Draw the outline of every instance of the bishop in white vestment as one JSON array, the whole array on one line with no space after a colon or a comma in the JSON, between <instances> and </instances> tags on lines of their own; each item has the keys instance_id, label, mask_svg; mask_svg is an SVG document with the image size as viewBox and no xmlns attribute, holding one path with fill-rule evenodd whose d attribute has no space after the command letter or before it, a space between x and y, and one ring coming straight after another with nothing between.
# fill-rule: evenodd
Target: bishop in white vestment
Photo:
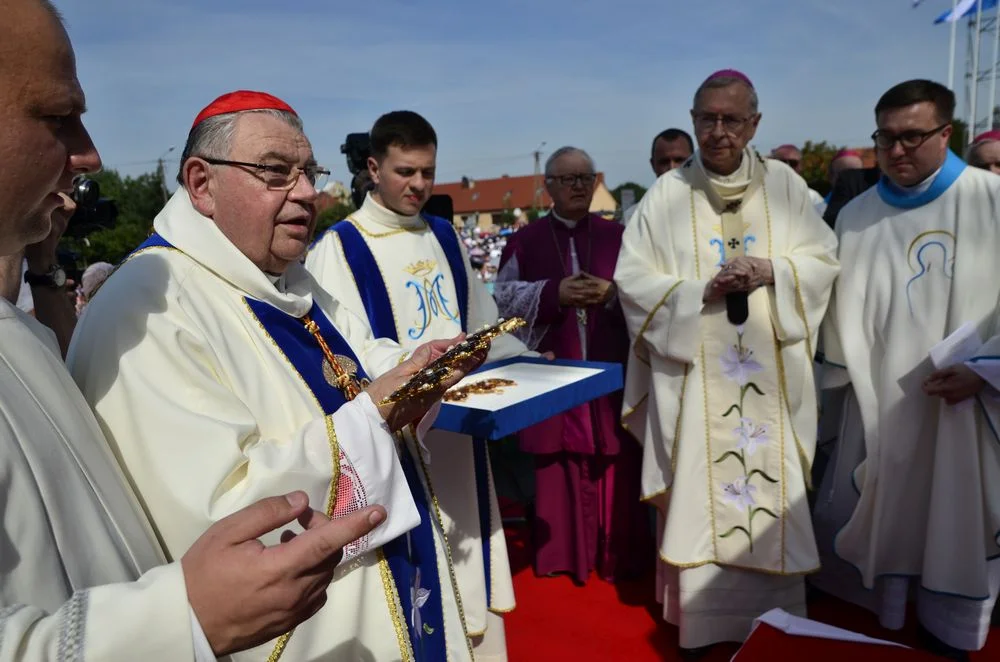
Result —
<instances>
[{"instance_id":1,"label":"bishop in white vestment","mask_svg":"<svg viewBox=\"0 0 1000 662\"><path fill-rule=\"evenodd\" d=\"M954 99L945 87L927 81L910 81L885 94L886 106L879 116L878 152L884 175L877 185L846 205L836 220L842 267L824 333L824 387L847 389L843 411L829 413L841 417L839 443L821 486L814 515L825 569L812 580L820 589L875 610L885 628L902 628L910 596L916 596L919 623L935 637L954 649L975 650L984 646L1000 580L1000 426L1000 262L993 257L1000 242L1000 177L972 168L947 149L948 136L931 102L905 98L898 109L891 103L899 90L938 90L938 97ZM975 384L966 394L934 393L939 372L969 369ZM902 151L909 162L926 163L927 176L906 187L893 182ZM887 127L894 116L907 132ZM920 112L923 126L909 125Z\"/></svg>"},{"instance_id":2,"label":"bishop in white vestment","mask_svg":"<svg viewBox=\"0 0 1000 662\"><path fill-rule=\"evenodd\" d=\"M471 267L466 250L449 220L422 214L417 207L409 214L392 210L386 197L396 200L387 178L395 177L396 159L423 157L432 168L436 158L436 144L401 146L393 143L384 154L372 155L377 167L375 192L368 194L361 208L320 236L307 255L306 266L317 282L348 309L367 320L374 336L397 341L409 350L431 338L453 337L463 331L471 332L498 319L497 305ZM445 430L431 430L424 440L428 452L428 488L436 495L449 544L449 553L438 561L442 574L454 572L459 586L466 627L476 643L476 660L506 660L503 621L497 615L511 611L515 604L505 540L485 442ZM397 111L380 118L372 129L373 145L380 146L384 125L395 124L422 129L430 140L434 131L422 117L409 111ZM528 352L527 348L512 335L495 339L488 361L498 360ZM418 195L429 196L430 184L421 180Z\"/></svg>"},{"instance_id":3,"label":"bishop in white vestment","mask_svg":"<svg viewBox=\"0 0 1000 662\"><path fill-rule=\"evenodd\" d=\"M818 332L837 270L835 237L816 212L804 181L789 167L746 148L756 126L756 96L747 78L737 72L722 72L707 79L695 98L694 120L700 150L683 166L661 177L646 194L625 234L615 279L633 343L627 372L623 420L644 447L642 497L659 507L663 528L659 543L664 618L680 626L680 647L694 649L719 641L743 641L755 617L774 607L805 615L804 575L819 569L806 495L817 430L813 361ZM737 325L729 320L725 301L708 296L729 270L746 261L753 265L767 264L772 276L747 295L745 321ZM731 174L719 176L705 162L727 162Z\"/></svg>"}]
</instances>

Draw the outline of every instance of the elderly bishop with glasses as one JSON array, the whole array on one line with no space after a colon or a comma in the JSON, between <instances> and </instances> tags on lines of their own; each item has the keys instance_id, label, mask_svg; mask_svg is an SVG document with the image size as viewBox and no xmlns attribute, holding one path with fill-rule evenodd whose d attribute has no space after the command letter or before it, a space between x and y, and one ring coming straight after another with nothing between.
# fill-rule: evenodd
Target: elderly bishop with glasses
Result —
<instances>
[{"instance_id":1,"label":"elderly bishop with glasses","mask_svg":"<svg viewBox=\"0 0 1000 662\"><path fill-rule=\"evenodd\" d=\"M658 596L663 602L665 619L680 626L679 645L693 656L719 641L742 641L750 632L753 619L773 607L805 615L804 575L819 567L806 495L816 439L817 407L812 366L818 331L838 269L835 236L816 212L805 182L786 164L762 157L749 146L761 117L755 90L745 74L726 69L710 76L696 91L692 116L699 149L685 164L660 178L644 197L625 234L615 279L633 343L626 380L624 422L643 444L642 497L656 506L660 516Z\"/></svg>"},{"instance_id":2,"label":"elderly bishop with glasses","mask_svg":"<svg viewBox=\"0 0 1000 662\"><path fill-rule=\"evenodd\" d=\"M612 280L621 243L622 225L589 212L598 178L591 157L583 150L565 146L553 152L545 164L545 186L553 201L552 212L513 234L502 255L495 292L501 315L524 317L529 323L522 336L529 348L554 353L556 358L623 363L628 352L628 336ZM536 491L534 526L535 571L539 576L566 573L582 584L593 570L608 580L638 575L652 563L652 547L646 510L638 500L639 450L620 425L621 391L574 408L520 433L521 448L535 456Z\"/></svg>"},{"instance_id":3,"label":"elderly bishop with glasses","mask_svg":"<svg viewBox=\"0 0 1000 662\"><path fill-rule=\"evenodd\" d=\"M196 117L182 158L181 186L154 221L154 234L116 270L94 297L77 328L68 361L169 556L179 559L201 532L226 515L261 497L302 490L334 519L374 503L386 506L385 525L347 547L321 609L290 636L239 655L246 660L409 660L473 660L452 578L438 570L438 551L447 545L432 503L424 495L414 450L428 426L433 397L387 405L386 397L456 339L422 344L408 357L394 341L373 339L365 323L324 292L300 264L315 226L317 186L325 171L316 165L299 116L283 101L265 93L242 91L221 96ZM477 355L442 385L436 396L484 358ZM263 542L275 543L279 534L268 534Z\"/></svg>"},{"instance_id":4,"label":"elderly bishop with glasses","mask_svg":"<svg viewBox=\"0 0 1000 662\"><path fill-rule=\"evenodd\" d=\"M843 270L836 284L824 335L824 388L847 388L838 448L824 478L817 505L816 520L825 570L815 579L821 588L877 611L884 627L902 628L908 600L913 600L927 646L956 660L985 645L990 612L1000 589L1000 404L1000 260L995 259L1000 240L1000 177L967 165L948 149L956 97L946 87L928 80L910 80L889 89L874 107L878 130L873 135L882 176L877 185L856 198L839 213L837 224Z\"/></svg>"}]
</instances>

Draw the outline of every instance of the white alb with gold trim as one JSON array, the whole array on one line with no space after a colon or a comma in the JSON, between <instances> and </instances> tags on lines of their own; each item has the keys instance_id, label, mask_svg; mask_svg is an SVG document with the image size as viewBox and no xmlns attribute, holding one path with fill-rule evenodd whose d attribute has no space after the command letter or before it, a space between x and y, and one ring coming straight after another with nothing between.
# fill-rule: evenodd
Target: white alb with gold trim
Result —
<instances>
[{"instance_id":1,"label":"white alb with gold trim","mask_svg":"<svg viewBox=\"0 0 1000 662\"><path fill-rule=\"evenodd\" d=\"M710 564L765 575L798 575L816 570L819 565L805 493L816 439L817 408L812 355L837 269L835 236L816 213L803 180L788 167L747 150L739 170L727 179L706 173L697 154L685 166L663 176L648 190L626 231L615 277L633 343L626 379L624 423L644 446L642 494L665 514L665 528L660 541L660 558L681 575L681 592L725 588L726 581L701 575L686 586L683 571ZM749 296L749 319L738 328L727 320L725 301L703 304L704 290L725 260L741 255L771 259L775 284L759 288ZM686 642L682 626L682 646L697 646L728 638L724 626L713 626ZM745 620L731 632L750 627L754 615L749 604ZM762 586L747 593L772 590Z\"/></svg>"}]
</instances>

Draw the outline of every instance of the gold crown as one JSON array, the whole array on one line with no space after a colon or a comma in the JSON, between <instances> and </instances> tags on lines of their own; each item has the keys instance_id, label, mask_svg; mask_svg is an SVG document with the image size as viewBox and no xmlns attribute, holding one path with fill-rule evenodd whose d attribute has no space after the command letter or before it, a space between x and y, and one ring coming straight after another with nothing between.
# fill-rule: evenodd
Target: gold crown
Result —
<instances>
[{"instance_id":1,"label":"gold crown","mask_svg":"<svg viewBox=\"0 0 1000 662\"><path fill-rule=\"evenodd\" d=\"M404 267L404 270L413 275L420 277L428 275L436 268L437 264L435 260L421 260Z\"/></svg>"}]
</instances>

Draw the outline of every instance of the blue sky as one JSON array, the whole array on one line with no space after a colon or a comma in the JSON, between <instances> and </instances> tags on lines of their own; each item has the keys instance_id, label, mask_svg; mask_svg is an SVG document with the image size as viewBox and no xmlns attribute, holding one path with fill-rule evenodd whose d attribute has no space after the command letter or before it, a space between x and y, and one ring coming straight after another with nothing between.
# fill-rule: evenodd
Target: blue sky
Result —
<instances>
[{"instance_id":1,"label":"blue sky","mask_svg":"<svg viewBox=\"0 0 1000 662\"><path fill-rule=\"evenodd\" d=\"M426 116L439 132L439 182L531 173L533 152L544 140L546 153L568 143L587 149L612 186L629 180L648 185L653 178L647 162L650 139L669 125L688 129L692 92L707 74L724 67L740 68L752 78L760 94L763 119L754 143L763 151L782 143L821 139L839 145L866 146L873 127L872 108L879 95L894 83L917 76L947 81L948 27L931 25L934 17L951 6L949 0L926 0L914 11L909 0L429 0L86 0L56 0L66 17L89 107L86 121L107 165L132 175L154 169L156 158L175 145L167 176L176 174L176 158L195 114L220 93L245 88L266 90L287 100L303 118L318 160L334 170L335 179L349 179L339 147L348 132L367 131L378 114L407 107Z\"/></svg>"}]
</instances>

